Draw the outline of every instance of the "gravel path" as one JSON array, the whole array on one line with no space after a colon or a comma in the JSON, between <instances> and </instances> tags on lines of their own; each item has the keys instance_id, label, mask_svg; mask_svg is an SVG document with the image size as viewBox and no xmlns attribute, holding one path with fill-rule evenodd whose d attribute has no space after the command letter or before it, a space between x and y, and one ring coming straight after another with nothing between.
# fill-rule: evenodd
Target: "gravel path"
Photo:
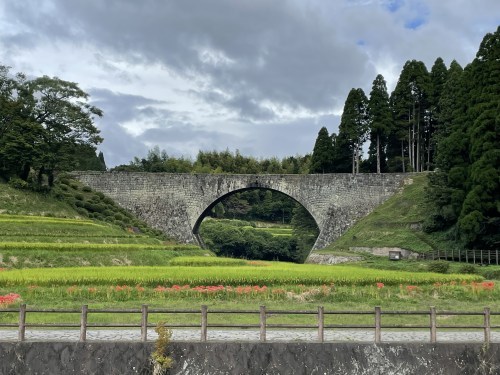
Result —
<instances>
[{"instance_id":1,"label":"gravel path","mask_svg":"<svg viewBox=\"0 0 500 375\"><path fill-rule=\"evenodd\" d=\"M267 342L317 341L317 332L309 330L267 330ZM37 341L43 340L52 341L77 341L79 337L79 330L26 330L26 340ZM139 341L141 338L139 330L88 330L87 335L87 340L126 341ZM259 341L259 330L208 330L208 341ZM373 342L375 332L366 330L325 330L325 341L332 341ZM382 331L382 342L430 342L430 336L428 331ZM484 333L480 331L437 331L437 342L482 342L484 338ZM200 330L174 329L172 337L173 341L200 341ZM0 341L17 341L17 330L0 330ZM491 332L491 342L500 342L500 332ZM148 330L148 341L156 340L157 334L152 330Z\"/></svg>"}]
</instances>

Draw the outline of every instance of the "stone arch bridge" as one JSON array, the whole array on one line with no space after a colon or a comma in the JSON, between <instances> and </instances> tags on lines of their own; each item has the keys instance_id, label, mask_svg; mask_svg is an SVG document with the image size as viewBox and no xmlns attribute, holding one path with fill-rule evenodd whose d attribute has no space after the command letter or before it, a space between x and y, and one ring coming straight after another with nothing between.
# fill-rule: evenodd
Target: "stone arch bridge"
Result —
<instances>
[{"instance_id":1,"label":"stone arch bridge","mask_svg":"<svg viewBox=\"0 0 500 375\"><path fill-rule=\"evenodd\" d=\"M201 243L198 233L200 224L204 217L221 199L236 192L255 188L275 190L285 194L304 206L316 221L320 232L312 250L326 247L341 235L354 223L399 190L406 181L410 181L410 174L325 174L291 175L183 174L128 172L75 172L71 174L92 189L103 193L125 208L131 211L153 227L161 230L169 236L185 243Z\"/></svg>"}]
</instances>

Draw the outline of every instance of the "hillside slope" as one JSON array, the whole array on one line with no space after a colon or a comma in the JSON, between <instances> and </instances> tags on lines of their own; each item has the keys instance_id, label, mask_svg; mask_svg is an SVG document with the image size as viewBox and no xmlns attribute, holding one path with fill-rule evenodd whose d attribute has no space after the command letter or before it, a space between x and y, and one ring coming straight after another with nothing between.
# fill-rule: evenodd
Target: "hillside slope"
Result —
<instances>
[{"instance_id":1,"label":"hillside slope","mask_svg":"<svg viewBox=\"0 0 500 375\"><path fill-rule=\"evenodd\" d=\"M16 189L4 183L0 183L0 268L60 267L130 265L164 265L174 257L182 255L211 255L211 253L191 245L180 245L159 236L157 232L145 226L145 224L120 208L111 201L71 181L69 185L59 185L52 193L37 193L27 190ZM86 209L95 208L95 213Z\"/></svg>"},{"instance_id":2,"label":"hillside slope","mask_svg":"<svg viewBox=\"0 0 500 375\"><path fill-rule=\"evenodd\" d=\"M371 213L360 220L328 248L318 251L318 253L331 253L347 251L353 247L398 247L420 252L425 252L440 248L448 247L452 245L444 239L423 232L421 228L426 216L425 188L427 184L427 173L418 173L412 178L413 182L407 185L399 192L378 207Z\"/></svg>"}]
</instances>

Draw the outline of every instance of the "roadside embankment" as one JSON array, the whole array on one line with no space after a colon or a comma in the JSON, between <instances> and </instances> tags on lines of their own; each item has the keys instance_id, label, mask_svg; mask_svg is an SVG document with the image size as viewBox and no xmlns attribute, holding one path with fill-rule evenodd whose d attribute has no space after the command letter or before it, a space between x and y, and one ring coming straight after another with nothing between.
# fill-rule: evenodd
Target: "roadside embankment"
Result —
<instances>
[{"instance_id":1,"label":"roadside embankment","mask_svg":"<svg viewBox=\"0 0 500 375\"><path fill-rule=\"evenodd\" d=\"M418 374L422 375L495 374L500 372L500 343L486 345L479 343L386 343L380 344L358 343L316 343L294 342L286 343L230 342L172 342L168 348L168 353L174 360L174 367L167 373L183 375L261 374L278 375L340 374L369 375L378 374L391 375ZM7 374L121 374L152 374L150 359L153 343L127 342L32 342L0 342L0 374Z\"/></svg>"}]
</instances>

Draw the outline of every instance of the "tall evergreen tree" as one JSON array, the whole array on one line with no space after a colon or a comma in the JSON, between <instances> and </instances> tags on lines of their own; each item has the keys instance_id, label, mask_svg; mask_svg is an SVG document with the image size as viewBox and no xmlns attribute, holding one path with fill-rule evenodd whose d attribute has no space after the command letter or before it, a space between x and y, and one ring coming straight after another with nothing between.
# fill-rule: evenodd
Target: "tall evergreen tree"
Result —
<instances>
[{"instance_id":1,"label":"tall evergreen tree","mask_svg":"<svg viewBox=\"0 0 500 375\"><path fill-rule=\"evenodd\" d=\"M428 116L428 97L430 89L430 77L424 62L413 60L406 62L401 73L395 89L391 95L390 102L394 120L393 125L389 138L388 148L389 168L391 172L402 171L407 171L406 165L407 161L412 171L421 171L423 168L423 159L425 142L423 137L427 125L426 120ZM406 159L406 153L409 157Z\"/></svg>"},{"instance_id":2,"label":"tall evergreen tree","mask_svg":"<svg viewBox=\"0 0 500 375\"><path fill-rule=\"evenodd\" d=\"M454 117L453 111L459 110L456 105L460 100L459 96L463 94L461 91L463 68L454 60L453 60L447 73L447 79L443 86L438 105L439 109L437 116L438 120L436 124L437 128L435 131L435 135L436 143L438 143L440 138L448 136L452 125Z\"/></svg>"},{"instance_id":3,"label":"tall evergreen tree","mask_svg":"<svg viewBox=\"0 0 500 375\"><path fill-rule=\"evenodd\" d=\"M332 140L329 135L326 127L322 127L319 132L315 143L311 159L309 173L331 173L333 170L332 159L333 161L333 152L334 152Z\"/></svg>"},{"instance_id":4,"label":"tall evergreen tree","mask_svg":"<svg viewBox=\"0 0 500 375\"><path fill-rule=\"evenodd\" d=\"M387 170L385 153L386 145L386 137L391 127L392 117L389 102L389 97L385 80L383 76L378 74L373 83L368 104L370 139L370 143L368 163L371 172L381 173Z\"/></svg>"},{"instance_id":5,"label":"tall evergreen tree","mask_svg":"<svg viewBox=\"0 0 500 375\"><path fill-rule=\"evenodd\" d=\"M429 95L429 107L428 124L425 136L427 152L427 170L430 170L434 163L435 151L437 139L437 131L440 127L440 118L441 108L440 101L448 75L448 71L444 63L443 59L438 57L431 69L430 75L431 83Z\"/></svg>"},{"instance_id":6,"label":"tall evergreen tree","mask_svg":"<svg viewBox=\"0 0 500 375\"><path fill-rule=\"evenodd\" d=\"M351 89L345 103L339 127L339 133L336 146L338 150L342 150L349 149L351 154L352 168L352 173L359 173L360 162L362 151L362 144L366 141L368 130L368 100L362 89Z\"/></svg>"},{"instance_id":7,"label":"tall evergreen tree","mask_svg":"<svg viewBox=\"0 0 500 375\"><path fill-rule=\"evenodd\" d=\"M460 239L464 246L479 248L498 248L500 241L500 186L499 182L500 170L500 26L495 33L486 35L473 62L461 73L457 67L450 67L450 77L446 83L441 100L442 104L449 103L453 100L452 107L442 111L443 128L440 133L436 159L438 171L430 177L429 199L436 207L430 221L429 230L453 228L456 238ZM454 94L450 91L458 87Z\"/></svg>"},{"instance_id":8,"label":"tall evergreen tree","mask_svg":"<svg viewBox=\"0 0 500 375\"><path fill-rule=\"evenodd\" d=\"M470 122L466 133L470 141L470 163L466 194L458 222L458 228L464 239L469 246L492 248L497 248L500 244L500 25L496 32L485 36L481 44L475 60L469 66L472 88L469 92L469 106L468 110Z\"/></svg>"}]
</instances>

